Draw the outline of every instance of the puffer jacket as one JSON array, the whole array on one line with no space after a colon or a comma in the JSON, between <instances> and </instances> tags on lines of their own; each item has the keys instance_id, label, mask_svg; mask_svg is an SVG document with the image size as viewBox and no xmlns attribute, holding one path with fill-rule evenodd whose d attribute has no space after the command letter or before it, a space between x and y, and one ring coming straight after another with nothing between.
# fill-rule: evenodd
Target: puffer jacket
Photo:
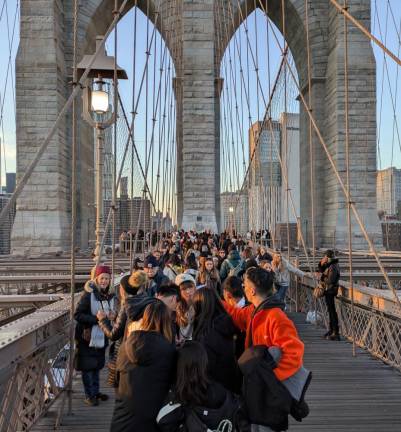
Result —
<instances>
[{"instance_id":1,"label":"puffer jacket","mask_svg":"<svg viewBox=\"0 0 401 432\"><path fill-rule=\"evenodd\" d=\"M85 284L84 291L78 303L74 314L74 318L77 323L75 330L76 351L74 361L74 366L76 370L80 371L99 370L103 368L105 363L105 350L107 346L107 338L105 338L105 344L104 348L95 348L89 346L89 341L84 338L84 331L89 330L94 326L99 324L96 316L91 314L91 297L92 291L97 300L110 302L115 295L109 293L108 290L104 293L101 292L94 281L90 280Z\"/></svg>"},{"instance_id":2,"label":"puffer jacket","mask_svg":"<svg viewBox=\"0 0 401 432\"><path fill-rule=\"evenodd\" d=\"M222 282L227 276L228 276L231 269L230 265L235 268L242 262L242 272L244 267L244 262L241 258L239 252L236 250L232 250L228 255L225 261L222 263L220 271L220 278Z\"/></svg>"}]
</instances>

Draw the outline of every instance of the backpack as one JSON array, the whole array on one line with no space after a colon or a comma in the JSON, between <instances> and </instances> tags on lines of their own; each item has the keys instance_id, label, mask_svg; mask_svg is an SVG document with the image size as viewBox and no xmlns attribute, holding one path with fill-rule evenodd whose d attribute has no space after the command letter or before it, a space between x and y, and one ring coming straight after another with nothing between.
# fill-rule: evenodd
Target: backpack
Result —
<instances>
[{"instance_id":1,"label":"backpack","mask_svg":"<svg viewBox=\"0 0 401 432\"><path fill-rule=\"evenodd\" d=\"M243 269L242 270L243 265L243 261L241 260L237 266L235 267L231 264L229 260L227 260L228 266L229 264L230 269L228 273L228 276L234 276L239 277Z\"/></svg>"},{"instance_id":2,"label":"backpack","mask_svg":"<svg viewBox=\"0 0 401 432\"><path fill-rule=\"evenodd\" d=\"M181 432L243 432L250 431L250 426L245 414L242 400L237 396L229 392L223 405L217 409L212 409L199 406L194 407L184 406L176 402L170 390L165 406L160 411L156 420L160 430L164 432L174 432L178 430Z\"/></svg>"},{"instance_id":3,"label":"backpack","mask_svg":"<svg viewBox=\"0 0 401 432\"><path fill-rule=\"evenodd\" d=\"M230 392L227 392L226 400L220 408L216 409L205 408L201 406L191 407L192 408L186 407L186 413L185 426L189 432L204 432L241 432L245 430L248 423L245 417L241 399Z\"/></svg>"}]
</instances>

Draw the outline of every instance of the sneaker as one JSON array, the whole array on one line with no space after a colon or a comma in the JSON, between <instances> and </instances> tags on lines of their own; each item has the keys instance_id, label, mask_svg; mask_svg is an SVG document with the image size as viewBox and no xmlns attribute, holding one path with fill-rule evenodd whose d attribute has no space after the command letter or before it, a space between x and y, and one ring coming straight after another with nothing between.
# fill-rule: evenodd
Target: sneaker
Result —
<instances>
[{"instance_id":1,"label":"sneaker","mask_svg":"<svg viewBox=\"0 0 401 432\"><path fill-rule=\"evenodd\" d=\"M339 335L340 334L336 334L335 333L331 334L328 338L329 340L334 341L340 341L341 339Z\"/></svg>"},{"instance_id":2,"label":"sneaker","mask_svg":"<svg viewBox=\"0 0 401 432\"><path fill-rule=\"evenodd\" d=\"M102 393L98 393L96 396L97 400L106 401L109 399L109 396L105 394Z\"/></svg>"},{"instance_id":3,"label":"sneaker","mask_svg":"<svg viewBox=\"0 0 401 432\"><path fill-rule=\"evenodd\" d=\"M84 400L85 404L87 404L89 406L98 406L99 404L99 403L96 397L91 397L93 398L87 398Z\"/></svg>"},{"instance_id":4,"label":"sneaker","mask_svg":"<svg viewBox=\"0 0 401 432\"><path fill-rule=\"evenodd\" d=\"M331 337L332 332L330 331L329 331L327 332L323 335L324 340L325 339L329 339L330 335Z\"/></svg>"}]
</instances>

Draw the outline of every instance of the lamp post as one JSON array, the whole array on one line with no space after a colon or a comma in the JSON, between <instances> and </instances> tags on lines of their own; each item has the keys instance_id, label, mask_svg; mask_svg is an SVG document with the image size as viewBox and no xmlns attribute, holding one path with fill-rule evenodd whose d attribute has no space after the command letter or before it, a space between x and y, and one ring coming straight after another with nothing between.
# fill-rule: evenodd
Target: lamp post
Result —
<instances>
[{"instance_id":1,"label":"lamp post","mask_svg":"<svg viewBox=\"0 0 401 432\"><path fill-rule=\"evenodd\" d=\"M234 214L234 209L231 205L229 208L230 218L230 236L233 237L233 232L234 226L233 228L234 222L234 217L233 212Z\"/></svg>"},{"instance_id":2,"label":"lamp post","mask_svg":"<svg viewBox=\"0 0 401 432\"><path fill-rule=\"evenodd\" d=\"M127 74L123 69L117 66L115 72L115 58L107 55L104 48L99 53L92 66L88 78L87 83L83 91L83 105L82 116L87 123L95 129L96 141L96 225L95 229L96 237L95 255L94 260L97 264L103 260L102 239L104 234L103 215L103 169L104 163L103 159L105 130L113 124L117 115L117 107L113 106L113 96L111 88L116 88L117 83L114 82L115 76L119 79L128 79ZM78 80L90 64L92 60L93 55L85 55L77 67ZM103 40L103 36L96 37L96 50Z\"/></svg>"}]
</instances>

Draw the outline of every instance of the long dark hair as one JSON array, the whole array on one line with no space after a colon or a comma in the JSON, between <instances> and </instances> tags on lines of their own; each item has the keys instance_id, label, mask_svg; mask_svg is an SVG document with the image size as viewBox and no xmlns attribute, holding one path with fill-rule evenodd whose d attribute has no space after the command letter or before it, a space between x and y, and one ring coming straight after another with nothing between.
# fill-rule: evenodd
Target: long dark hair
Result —
<instances>
[{"instance_id":1,"label":"long dark hair","mask_svg":"<svg viewBox=\"0 0 401 432\"><path fill-rule=\"evenodd\" d=\"M208 357L205 349L199 342L193 341L187 341L178 351L176 377L176 384L175 388L177 397L181 403L189 405L202 405L206 403L206 396L208 387L210 382L207 375Z\"/></svg>"},{"instance_id":2,"label":"long dark hair","mask_svg":"<svg viewBox=\"0 0 401 432\"><path fill-rule=\"evenodd\" d=\"M142 321L141 329L144 331L151 331L159 333L163 336L170 342L173 340L172 331L171 319L167 307L163 302L159 300L155 302L150 304L145 308Z\"/></svg>"},{"instance_id":3,"label":"long dark hair","mask_svg":"<svg viewBox=\"0 0 401 432\"><path fill-rule=\"evenodd\" d=\"M194 323L194 330L193 335L194 339L198 339L207 334L212 328L214 318L218 315L227 314L215 290L205 287L197 290L194 295L193 300L193 305L195 314Z\"/></svg>"}]
</instances>

